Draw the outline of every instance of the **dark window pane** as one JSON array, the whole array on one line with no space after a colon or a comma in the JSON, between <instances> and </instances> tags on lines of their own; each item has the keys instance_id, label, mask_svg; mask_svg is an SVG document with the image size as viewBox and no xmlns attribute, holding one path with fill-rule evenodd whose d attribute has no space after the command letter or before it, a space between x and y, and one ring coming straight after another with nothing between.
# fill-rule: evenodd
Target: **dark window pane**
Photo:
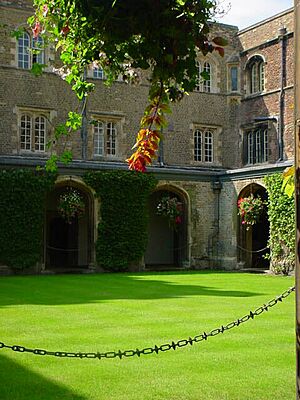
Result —
<instances>
[{"instance_id":1,"label":"dark window pane","mask_svg":"<svg viewBox=\"0 0 300 400\"><path fill-rule=\"evenodd\" d=\"M230 71L231 75L231 91L237 91L238 89L238 71L237 67L231 67Z\"/></svg>"}]
</instances>

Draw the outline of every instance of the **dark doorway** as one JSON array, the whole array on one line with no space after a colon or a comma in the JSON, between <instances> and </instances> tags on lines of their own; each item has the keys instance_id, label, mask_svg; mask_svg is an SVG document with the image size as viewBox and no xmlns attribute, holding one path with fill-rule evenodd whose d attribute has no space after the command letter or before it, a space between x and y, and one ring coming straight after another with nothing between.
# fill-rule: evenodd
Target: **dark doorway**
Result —
<instances>
[{"instance_id":1,"label":"dark doorway","mask_svg":"<svg viewBox=\"0 0 300 400\"><path fill-rule=\"evenodd\" d=\"M79 268L87 268L91 261L91 245L92 241L91 218L91 200L86 192L76 187L76 190L80 195L84 203L84 213L80 216L75 216L70 220L66 220L60 213L58 209L60 196L70 188L70 184L57 186L49 195L47 203L46 226L46 235L45 239L46 245L45 259L46 269L52 269L69 270Z\"/></svg>"},{"instance_id":2,"label":"dark doorway","mask_svg":"<svg viewBox=\"0 0 300 400\"><path fill-rule=\"evenodd\" d=\"M74 220L70 223L66 222L62 217L58 216L54 216L53 218L50 218L49 227L48 252L49 258L49 265L60 268L77 267L78 265L78 254L79 250L78 243L78 218L74 218Z\"/></svg>"},{"instance_id":3,"label":"dark doorway","mask_svg":"<svg viewBox=\"0 0 300 400\"><path fill-rule=\"evenodd\" d=\"M251 193L255 197L259 196L265 203L263 210L257 223L251 226L246 226L241 224L241 220L239 217L238 244L238 255L239 261L243 263L245 268L261 269L264 270L269 269L269 261L266 257L269 252L268 244L270 224L269 223L267 209L267 203L268 197L266 189L260 185L256 184L251 184L242 191L239 198L248 197Z\"/></svg>"},{"instance_id":4,"label":"dark doorway","mask_svg":"<svg viewBox=\"0 0 300 400\"><path fill-rule=\"evenodd\" d=\"M156 268L169 269L182 267L182 263L187 259L187 214L186 205L182 196L169 190L160 190L153 192L149 200L149 213L150 217L149 224L149 236L147 248L145 254L145 264L148 269ZM170 221L166 216L158 214L158 206L163 198L176 199L178 203L182 205L182 210L180 213L180 223L176 224L170 222Z\"/></svg>"}]
</instances>

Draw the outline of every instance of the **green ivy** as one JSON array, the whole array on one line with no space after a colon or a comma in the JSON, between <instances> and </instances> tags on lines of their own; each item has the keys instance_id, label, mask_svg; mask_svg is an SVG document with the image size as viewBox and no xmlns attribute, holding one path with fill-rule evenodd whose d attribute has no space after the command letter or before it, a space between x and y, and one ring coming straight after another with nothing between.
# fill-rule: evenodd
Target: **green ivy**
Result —
<instances>
[{"instance_id":1,"label":"green ivy","mask_svg":"<svg viewBox=\"0 0 300 400\"><path fill-rule=\"evenodd\" d=\"M278 173L264 178L268 193L268 216L270 224L270 235L269 240L271 268L275 273L281 273L285 274L294 269L295 261L295 212L294 197L288 197L282 190L283 178L282 174Z\"/></svg>"},{"instance_id":2,"label":"green ivy","mask_svg":"<svg viewBox=\"0 0 300 400\"><path fill-rule=\"evenodd\" d=\"M131 264L139 261L145 252L148 238L148 203L149 195L156 185L157 181L151 174L145 174L127 171L115 171L111 172L89 172L84 177L85 182L96 191L96 195L100 200L100 218L98 226L98 237L96 245L96 259L98 265L108 270L115 271L119 271L126 270Z\"/></svg>"},{"instance_id":3,"label":"green ivy","mask_svg":"<svg viewBox=\"0 0 300 400\"><path fill-rule=\"evenodd\" d=\"M43 229L45 217L46 193L54 184L55 180L55 176L51 174L46 174L33 170L11 169L9 170L0 170L0 233L0 263L18 269L33 267L41 258L43 250Z\"/></svg>"}]
</instances>

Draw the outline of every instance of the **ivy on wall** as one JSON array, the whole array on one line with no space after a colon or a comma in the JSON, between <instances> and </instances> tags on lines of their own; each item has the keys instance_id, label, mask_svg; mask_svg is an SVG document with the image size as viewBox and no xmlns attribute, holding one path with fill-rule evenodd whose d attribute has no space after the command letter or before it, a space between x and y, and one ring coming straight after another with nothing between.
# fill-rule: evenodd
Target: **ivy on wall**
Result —
<instances>
[{"instance_id":1,"label":"ivy on wall","mask_svg":"<svg viewBox=\"0 0 300 400\"><path fill-rule=\"evenodd\" d=\"M276 273L281 273L286 274L294 269L295 261L295 212L294 197L288 197L282 190L283 176L279 173L264 177L264 181L267 187L268 195L268 216L270 224L270 235L269 240L271 269Z\"/></svg>"},{"instance_id":2,"label":"ivy on wall","mask_svg":"<svg viewBox=\"0 0 300 400\"><path fill-rule=\"evenodd\" d=\"M34 170L26 169L11 169L7 170L0 170L0 263L18 269L33 267L41 258L43 250L43 229L45 214L46 194L54 185L56 177L52 174L46 174Z\"/></svg>"},{"instance_id":3,"label":"ivy on wall","mask_svg":"<svg viewBox=\"0 0 300 400\"><path fill-rule=\"evenodd\" d=\"M100 200L100 220L98 226L98 236L96 246L96 259L99 266L112 271L119 271L127 269L131 264L136 263L141 259L145 252L148 238L148 201L150 193L155 187L157 183L156 179L150 174L143 174L135 172L123 171L113 171L111 172L89 172L84 176L84 180L89 186L95 190L97 196Z\"/></svg>"}]
</instances>

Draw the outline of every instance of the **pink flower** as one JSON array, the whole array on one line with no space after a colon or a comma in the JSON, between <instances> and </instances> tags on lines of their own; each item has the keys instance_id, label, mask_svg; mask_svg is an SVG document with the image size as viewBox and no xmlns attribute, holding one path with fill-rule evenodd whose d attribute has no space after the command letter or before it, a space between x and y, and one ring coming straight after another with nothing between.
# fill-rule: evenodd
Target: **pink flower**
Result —
<instances>
[{"instance_id":1,"label":"pink flower","mask_svg":"<svg viewBox=\"0 0 300 400\"><path fill-rule=\"evenodd\" d=\"M34 28L32 30L34 39L35 37L36 39L39 35L42 29L41 30L41 25L39 21L36 21L35 24Z\"/></svg>"}]
</instances>

